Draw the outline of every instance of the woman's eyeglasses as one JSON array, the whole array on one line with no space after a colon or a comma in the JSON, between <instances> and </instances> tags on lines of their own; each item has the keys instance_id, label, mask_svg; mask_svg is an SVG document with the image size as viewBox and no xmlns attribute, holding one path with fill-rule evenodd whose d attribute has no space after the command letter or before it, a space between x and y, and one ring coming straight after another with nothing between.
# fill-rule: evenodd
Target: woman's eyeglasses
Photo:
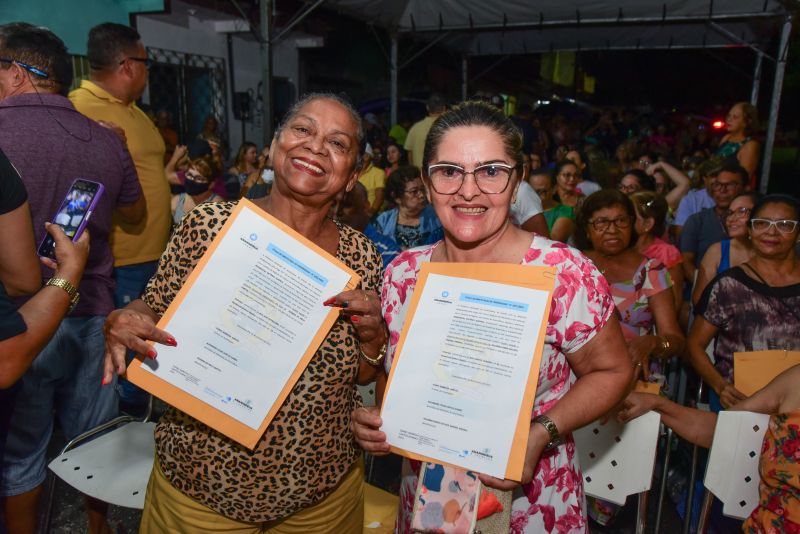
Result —
<instances>
[{"instance_id":1,"label":"woman's eyeglasses","mask_svg":"<svg viewBox=\"0 0 800 534\"><path fill-rule=\"evenodd\" d=\"M774 220L759 218L754 218L750 220L750 225L753 231L763 232L767 231L773 226L775 226L779 232L786 234L794 232L798 225L799 221L795 220Z\"/></svg>"},{"instance_id":2,"label":"woman's eyeglasses","mask_svg":"<svg viewBox=\"0 0 800 534\"><path fill-rule=\"evenodd\" d=\"M596 232L605 232L612 224L619 229L625 229L630 227L632 223L632 217L628 216L622 216L612 219L605 219L607 218L593 219L588 221Z\"/></svg>"},{"instance_id":3,"label":"woman's eyeglasses","mask_svg":"<svg viewBox=\"0 0 800 534\"><path fill-rule=\"evenodd\" d=\"M627 195L628 194L636 193L642 189L640 185L636 184L632 185L628 185L618 184L618 190L623 193Z\"/></svg>"},{"instance_id":4,"label":"woman's eyeglasses","mask_svg":"<svg viewBox=\"0 0 800 534\"><path fill-rule=\"evenodd\" d=\"M428 176L435 192L439 194L452 195L460 190L467 175L472 174L479 190L486 194L499 194L505 191L509 183L514 167L507 164L493 163L475 167L472 171L467 171L462 167L452 164L436 164L428 166Z\"/></svg>"},{"instance_id":5,"label":"woman's eyeglasses","mask_svg":"<svg viewBox=\"0 0 800 534\"><path fill-rule=\"evenodd\" d=\"M751 211L751 208L741 207L734 210L727 210L725 213L725 218L729 218L740 219L744 217L748 216Z\"/></svg>"},{"instance_id":6,"label":"woman's eyeglasses","mask_svg":"<svg viewBox=\"0 0 800 534\"><path fill-rule=\"evenodd\" d=\"M207 183L209 180L204 176L196 172L188 171L185 173L185 177L190 180L199 183Z\"/></svg>"}]
</instances>

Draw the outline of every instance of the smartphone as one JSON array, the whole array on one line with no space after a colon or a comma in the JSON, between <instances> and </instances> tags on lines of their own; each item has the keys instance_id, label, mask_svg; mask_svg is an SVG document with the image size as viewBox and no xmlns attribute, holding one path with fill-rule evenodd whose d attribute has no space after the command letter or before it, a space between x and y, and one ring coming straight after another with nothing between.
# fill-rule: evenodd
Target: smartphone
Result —
<instances>
[{"instance_id":1,"label":"smartphone","mask_svg":"<svg viewBox=\"0 0 800 534\"><path fill-rule=\"evenodd\" d=\"M51 222L62 227L66 235L74 241L78 239L86 227L93 211L104 190L104 186L99 183L83 179L77 179L73 183L54 218ZM38 248L38 254L55 260L55 244L53 238L47 233Z\"/></svg>"}]
</instances>

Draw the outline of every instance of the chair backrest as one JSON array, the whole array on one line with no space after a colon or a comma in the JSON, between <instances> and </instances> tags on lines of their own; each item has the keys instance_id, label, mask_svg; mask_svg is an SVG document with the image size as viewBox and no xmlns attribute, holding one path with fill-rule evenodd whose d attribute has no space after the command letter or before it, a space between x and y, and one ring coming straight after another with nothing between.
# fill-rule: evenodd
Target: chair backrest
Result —
<instances>
[{"instance_id":1,"label":"chair backrest","mask_svg":"<svg viewBox=\"0 0 800 534\"><path fill-rule=\"evenodd\" d=\"M660 415L655 412L649 412L625 424L611 418L606 424L595 422L572 433L573 434L583 474L585 494L623 505L627 496L648 491L651 485L660 425Z\"/></svg>"},{"instance_id":2,"label":"chair backrest","mask_svg":"<svg viewBox=\"0 0 800 534\"><path fill-rule=\"evenodd\" d=\"M376 385L375 381L365 385L356 385L357 389L362 399L362 402L365 407L371 407L376 405L376 391L375 393Z\"/></svg>"},{"instance_id":3,"label":"chair backrest","mask_svg":"<svg viewBox=\"0 0 800 534\"><path fill-rule=\"evenodd\" d=\"M723 515L743 519L747 518L758 503L759 467L760 452L769 421L769 415L742 411L721 411L718 416L713 442L710 451L704 484L723 504Z\"/></svg>"}]
</instances>

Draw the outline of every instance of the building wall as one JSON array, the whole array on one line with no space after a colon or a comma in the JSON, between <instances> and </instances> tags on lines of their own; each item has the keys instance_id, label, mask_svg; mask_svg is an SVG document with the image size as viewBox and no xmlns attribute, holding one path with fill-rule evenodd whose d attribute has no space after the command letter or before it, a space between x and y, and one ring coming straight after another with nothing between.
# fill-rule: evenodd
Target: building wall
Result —
<instances>
[{"instance_id":1,"label":"building wall","mask_svg":"<svg viewBox=\"0 0 800 534\"><path fill-rule=\"evenodd\" d=\"M0 23L5 22L22 21L48 28L63 40L72 54L85 55L87 38L90 28L102 22L115 22L129 25L131 13L155 11L164 10L164 0L78 0L0 0ZM80 14L76 13L76 7L79 3Z\"/></svg>"},{"instance_id":2,"label":"building wall","mask_svg":"<svg viewBox=\"0 0 800 534\"><path fill-rule=\"evenodd\" d=\"M145 46L222 58L226 66L226 85L228 109L226 120L228 142L232 156L243 140L242 133L242 123L233 117L233 99L228 62L227 37L225 33L216 33L212 20L205 20L192 16L178 17L162 15L139 15L136 21L137 27ZM254 97L258 97L258 86L262 76L260 47L250 33L233 34L233 57L235 90L251 92ZM293 37L282 40L274 49L273 62L273 76L286 78L297 87L299 56ZM244 139L262 146L263 127L260 115L256 112L252 119L244 124Z\"/></svg>"},{"instance_id":3,"label":"building wall","mask_svg":"<svg viewBox=\"0 0 800 534\"><path fill-rule=\"evenodd\" d=\"M232 108L233 97L230 84L226 34L215 31L213 22L205 11L206 19L186 14L189 10L187 5L175 0L170 3L173 14L157 14L164 9L164 0L0 0L0 22L22 21L47 27L65 41L71 54L81 56L86 55L86 41L90 27L103 22L131 23L131 14L141 13L135 17L135 25L146 46L221 58L225 61L226 69L227 112L226 123L228 129L227 136L232 154L244 139L263 145L261 117L257 112L245 125L243 138L241 122L234 119ZM233 36L234 78L236 91L248 91L255 97L259 96L258 86L262 76L260 47L250 33L240 33ZM298 39L305 37L292 34L283 39L273 50L273 76L285 79L297 89L299 76ZM80 14L76 16L76 4L80 4ZM218 19L232 18L227 15L219 14ZM148 104L148 96L146 92L143 99Z\"/></svg>"}]
</instances>

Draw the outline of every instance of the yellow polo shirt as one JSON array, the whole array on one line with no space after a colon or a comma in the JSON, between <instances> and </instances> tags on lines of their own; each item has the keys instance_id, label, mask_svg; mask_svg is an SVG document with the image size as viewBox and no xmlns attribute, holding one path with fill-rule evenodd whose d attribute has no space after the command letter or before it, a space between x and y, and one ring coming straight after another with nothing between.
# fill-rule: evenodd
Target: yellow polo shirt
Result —
<instances>
[{"instance_id":1,"label":"yellow polo shirt","mask_svg":"<svg viewBox=\"0 0 800 534\"><path fill-rule=\"evenodd\" d=\"M115 267L138 264L158 260L166 246L171 226L170 189L164 173L164 162L165 144L157 128L142 110L134 103L126 105L93 82L83 79L80 87L70 92L69 98L77 110L93 120L113 122L125 131L128 149L134 162L147 205L147 213L143 221L134 225L123 222L115 214L110 239Z\"/></svg>"},{"instance_id":2,"label":"yellow polo shirt","mask_svg":"<svg viewBox=\"0 0 800 534\"><path fill-rule=\"evenodd\" d=\"M408 132L404 146L405 150L411 151L412 161L409 163L421 169L426 138L433 123L437 117L433 116L428 116L413 125Z\"/></svg>"},{"instance_id":3,"label":"yellow polo shirt","mask_svg":"<svg viewBox=\"0 0 800 534\"><path fill-rule=\"evenodd\" d=\"M371 164L359 177L359 182L366 188L368 196L368 201L371 206L374 203L377 189L381 189L385 188L385 171Z\"/></svg>"}]
</instances>

